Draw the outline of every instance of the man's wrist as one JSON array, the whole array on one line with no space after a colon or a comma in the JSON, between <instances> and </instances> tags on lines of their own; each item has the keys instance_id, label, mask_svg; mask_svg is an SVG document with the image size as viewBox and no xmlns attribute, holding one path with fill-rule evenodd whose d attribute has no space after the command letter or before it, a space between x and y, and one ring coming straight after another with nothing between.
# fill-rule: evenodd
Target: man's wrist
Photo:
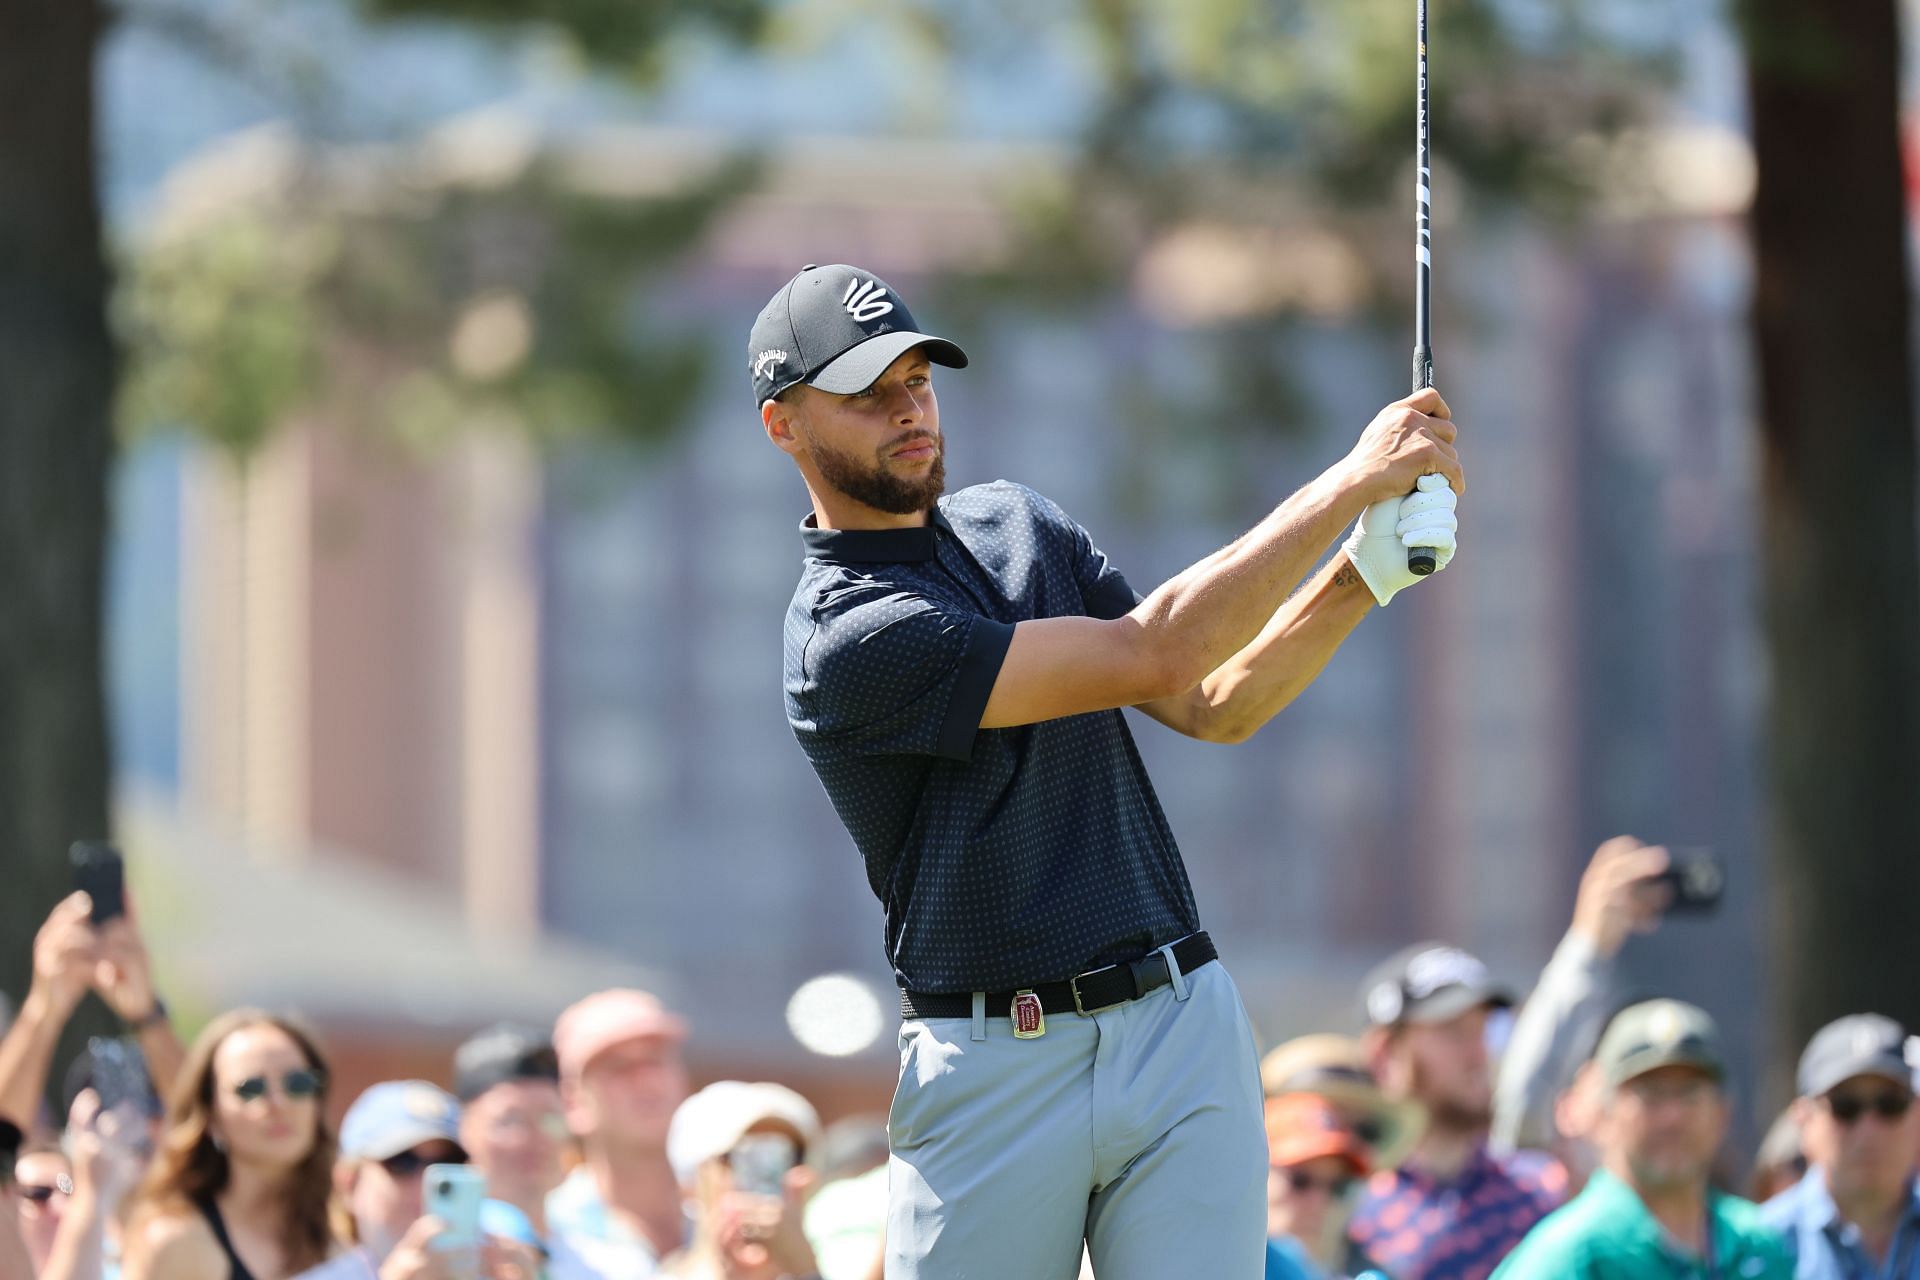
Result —
<instances>
[{"instance_id":1,"label":"man's wrist","mask_svg":"<svg viewBox=\"0 0 1920 1280\"><path fill-rule=\"evenodd\" d=\"M137 1034L166 1025L170 1016L169 1010L163 999L156 993L152 998L150 1007L145 1013L134 1017L124 1017L123 1021L127 1028Z\"/></svg>"},{"instance_id":2,"label":"man's wrist","mask_svg":"<svg viewBox=\"0 0 1920 1280\"><path fill-rule=\"evenodd\" d=\"M35 982L30 987L27 995L20 1008L19 1018L21 1022L62 1024L73 1014L84 995L84 991L71 996L58 992L42 982Z\"/></svg>"},{"instance_id":3,"label":"man's wrist","mask_svg":"<svg viewBox=\"0 0 1920 1280\"><path fill-rule=\"evenodd\" d=\"M1356 519L1378 496L1373 491L1379 487L1360 467L1350 461L1344 460L1320 475L1311 485L1319 491L1315 496L1333 507L1344 524Z\"/></svg>"}]
</instances>

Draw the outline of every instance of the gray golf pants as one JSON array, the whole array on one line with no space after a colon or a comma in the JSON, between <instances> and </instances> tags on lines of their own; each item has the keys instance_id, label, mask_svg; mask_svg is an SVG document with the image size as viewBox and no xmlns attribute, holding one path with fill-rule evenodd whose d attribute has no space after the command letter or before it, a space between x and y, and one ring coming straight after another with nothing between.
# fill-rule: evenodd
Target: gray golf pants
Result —
<instances>
[{"instance_id":1,"label":"gray golf pants","mask_svg":"<svg viewBox=\"0 0 1920 1280\"><path fill-rule=\"evenodd\" d=\"M1088 1016L1047 1014L1040 1039L1016 1039L1007 1018L906 1020L900 1033L901 1074L889 1120L891 1154L886 1280L1075 1280L1084 1242L1098 1280L1258 1280L1264 1273L1267 1149L1254 1036L1234 983L1216 960L1132 1002Z\"/></svg>"}]
</instances>

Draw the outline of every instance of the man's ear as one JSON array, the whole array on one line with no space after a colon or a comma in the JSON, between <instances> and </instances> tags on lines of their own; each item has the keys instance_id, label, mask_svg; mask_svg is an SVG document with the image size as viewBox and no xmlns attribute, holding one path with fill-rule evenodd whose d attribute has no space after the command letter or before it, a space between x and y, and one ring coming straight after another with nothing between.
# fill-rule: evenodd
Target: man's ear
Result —
<instances>
[{"instance_id":1,"label":"man's ear","mask_svg":"<svg viewBox=\"0 0 1920 1280\"><path fill-rule=\"evenodd\" d=\"M790 455L797 453L803 447L796 429L794 405L769 398L761 404L763 427L768 438L775 446Z\"/></svg>"},{"instance_id":2,"label":"man's ear","mask_svg":"<svg viewBox=\"0 0 1920 1280\"><path fill-rule=\"evenodd\" d=\"M344 1202L351 1198L358 1178L359 1166L357 1161L343 1159L336 1162L332 1171L332 1181L335 1194Z\"/></svg>"},{"instance_id":3,"label":"man's ear","mask_svg":"<svg viewBox=\"0 0 1920 1280\"><path fill-rule=\"evenodd\" d=\"M1395 1052L1398 1039L1392 1028L1374 1026L1367 1029L1361 1037L1362 1052L1369 1069L1384 1092L1393 1097L1400 1098L1410 1096L1412 1084L1411 1074L1406 1065L1406 1055Z\"/></svg>"}]
</instances>

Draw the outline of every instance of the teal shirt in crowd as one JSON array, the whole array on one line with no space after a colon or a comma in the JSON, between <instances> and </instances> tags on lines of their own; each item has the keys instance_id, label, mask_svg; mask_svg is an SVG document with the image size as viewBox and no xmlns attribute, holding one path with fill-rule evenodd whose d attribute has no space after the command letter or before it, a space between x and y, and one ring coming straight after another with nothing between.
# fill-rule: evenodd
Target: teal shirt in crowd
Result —
<instances>
[{"instance_id":1,"label":"teal shirt in crowd","mask_svg":"<svg viewBox=\"0 0 1920 1280\"><path fill-rule=\"evenodd\" d=\"M1632 1188L1604 1170L1596 1172L1581 1195L1543 1220L1493 1274L1492 1280L1792 1280L1793 1270L1783 1240L1760 1217L1757 1207L1739 1198L1714 1194L1709 1197L1711 1257L1693 1257L1675 1245Z\"/></svg>"}]
</instances>

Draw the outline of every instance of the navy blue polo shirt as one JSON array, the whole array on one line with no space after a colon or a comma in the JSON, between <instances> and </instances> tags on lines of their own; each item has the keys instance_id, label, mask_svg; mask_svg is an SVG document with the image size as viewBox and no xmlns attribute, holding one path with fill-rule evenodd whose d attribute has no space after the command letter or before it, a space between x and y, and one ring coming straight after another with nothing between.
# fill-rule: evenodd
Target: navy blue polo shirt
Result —
<instances>
[{"instance_id":1,"label":"navy blue polo shirt","mask_svg":"<svg viewBox=\"0 0 1920 1280\"><path fill-rule=\"evenodd\" d=\"M785 624L785 694L790 723L865 861L870 886L884 905L886 946L899 984L915 992L1003 991L1061 979L1103 964L1136 957L1198 929L1197 912L1182 860L1121 711L1114 710L989 731L978 726L1017 622L1047 616L1123 617L1138 599L1123 577L1058 506L1024 486L1002 481L944 496L924 527L874 531L801 530L808 554Z\"/></svg>"}]
</instances>

